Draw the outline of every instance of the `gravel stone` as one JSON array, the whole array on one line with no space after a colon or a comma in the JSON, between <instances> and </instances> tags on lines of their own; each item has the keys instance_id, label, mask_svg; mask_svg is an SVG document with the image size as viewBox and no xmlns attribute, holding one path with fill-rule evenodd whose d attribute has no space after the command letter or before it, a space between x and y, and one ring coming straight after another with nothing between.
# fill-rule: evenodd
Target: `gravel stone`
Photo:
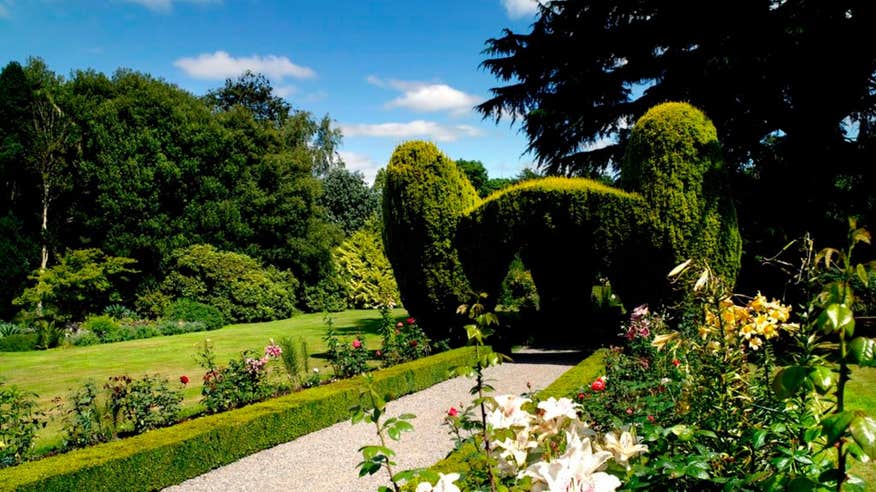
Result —
<instances>
[{"instance_id":1,"label":"gravel stone","mask_svg":"<svg viewBox=\"0 0 876 492\"><path fill-rule=\"evenodd\" d=\"M372 424L352 425L348 420L252 455L164 490L171 492L220 491L275 491L344 492L375 491L379 485L389 485L386 471L382 470L375 475L359 478L356 466L361 460L360 446L379 443ZM472 399L469 391L474 383L473 379L460 377L437 384L427 389L387 403L387 413L389 417L411 412L418 417L412 420L414 432L403 433L401 441L389 441L388 446L396 452L394 471L430 466L447 455L454 446L447 427L442 424L450 407L464 408ZM495 395L508 393L519 394L529 391L527 384L534 390L543 389L584 357L579 352L524 350L513 354L514 361L490 368L486 372L489 384L495 387Z\"/></svg>"}]
</instances>

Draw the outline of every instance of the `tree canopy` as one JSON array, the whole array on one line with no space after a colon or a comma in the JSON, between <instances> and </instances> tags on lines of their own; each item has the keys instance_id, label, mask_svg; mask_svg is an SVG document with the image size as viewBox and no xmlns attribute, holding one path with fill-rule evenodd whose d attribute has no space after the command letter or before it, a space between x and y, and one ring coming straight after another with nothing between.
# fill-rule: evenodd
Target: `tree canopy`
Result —
<instances>
[{"instance_id":1,"label":"tree canopy","mask_svg":"<svg viewBox=\"0 0 876 492\"><path fill-rule=\"evenodd\" d=\"M876 111L876 46L870 38L876 19L876 4L866 0L847 0L834 2L770 1L721 2L705 10L699 2L556 0L544 3L529 33L518 33L506 29L501 36L487 41L483 66L506 84L491 90L494 96L477 107L485 118L519 120L540 166L551 174L595 177L620 163L631 124L651 106L669 100L685 100L701 108L714 121L729 165L735 170L734 183L743 226L749 238L775 237L777 241L835 220L844 231L843 214L871 214L874 195L871 190L874 118Z\"/></svg>"}]
</instances>

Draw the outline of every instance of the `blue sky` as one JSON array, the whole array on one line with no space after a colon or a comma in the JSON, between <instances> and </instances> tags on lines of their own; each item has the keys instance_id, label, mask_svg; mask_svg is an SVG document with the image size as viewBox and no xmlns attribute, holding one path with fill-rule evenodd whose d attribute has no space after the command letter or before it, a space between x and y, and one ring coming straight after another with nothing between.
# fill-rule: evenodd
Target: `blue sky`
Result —
<instances>
[{"instance_id":1,"label":"blue sky","mask_svg":"<svg viewBox=\"0 0 876 492\"><path fill-rule=\"evenodd\" d=\"M403 0L383 1L349 0L0 0L0 65L38 55L57 73L67 75L74 69L92 68L110 74L120 66L152 74L199 95L248 68L268 75L277 91L296 108L310 111L319 117L327 113L345 133L341 154L349 168L360 170L370 179L379 167L384 167L395 145L410 138L432 140L451 157L484 161L491 177L516 175L522 167L532 166L533 156L524 153L527 140L507 122L483 121L470 107L488 97L490 88L500 84L492 75L478 68L486 39L500 36L503 27L525 32L534 19L535 0Z\"/></svg>"}]
</instances>

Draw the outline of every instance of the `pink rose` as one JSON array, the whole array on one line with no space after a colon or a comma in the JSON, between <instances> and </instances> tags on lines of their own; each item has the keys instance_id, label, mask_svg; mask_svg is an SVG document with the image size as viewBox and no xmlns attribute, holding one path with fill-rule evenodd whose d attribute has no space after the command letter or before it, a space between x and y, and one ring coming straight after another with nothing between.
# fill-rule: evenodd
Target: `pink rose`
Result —
<instances>
[{"instance_id":1,"label":"pink rose","mask_svg":"<svg viewBox=\"0 0 876 492\"><path fill-rule=\"evenodd\" d=\"M596 392L599 392L605 390L606 386L603 377L598 377L591 385L591 389Z\"/></svg>"},{"instance_id":2,"label":"pink rose","mask_svg":"<svg viewBox=\"0 0 876 492\"><path fill-rule=\"evenodd\" d=\"M362 342L358 339L355 339L352 343L352 347L355 349L357 349L361 347L362 346Z\"/></svg>"},{"instance_id":3,"label":"pink rose","mask_svg":"<svg viewBox=\"0 0 876 492\"><path fill-rule=\"evenodd\" d=\"M448 415L452 417L454 417L458 416L458 411L455 407L451 407L448 411Z\"/></svg>"}]
</instances>

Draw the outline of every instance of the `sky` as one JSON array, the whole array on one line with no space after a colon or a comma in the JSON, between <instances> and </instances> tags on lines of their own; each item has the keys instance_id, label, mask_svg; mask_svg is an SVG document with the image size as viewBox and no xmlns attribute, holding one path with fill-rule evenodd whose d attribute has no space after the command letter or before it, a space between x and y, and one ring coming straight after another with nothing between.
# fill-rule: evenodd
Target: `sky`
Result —
<instances>
[{"instance_id":1,"label":"sky","mask_svg":"<svg viewBox=\"0 0 876 492\"><path fill-rule=\"evenodd\" d=\"M501 36L504 28L526 33L535 18L536 0L58 0L0 0L0 66L34 56L44 59L52 70L67 77L73 70L92 69L109 74L121 67L152 74L199 96L250 69L268 76L276 92L294 107L321 117L327 114L345 134L339 153L350 169L361 171L370 182L377 170L385 166L396 144L414 139L434 141L450 158L483 161L491 177L512 177L525 167L533 167L533 155L525 153L527 142L517 125L512 127L508 121L484 120L471 108L491 96L489 89L503 84L478 65L487 57L482 53L487 39Z\"/></svg>"}]
</instances>

